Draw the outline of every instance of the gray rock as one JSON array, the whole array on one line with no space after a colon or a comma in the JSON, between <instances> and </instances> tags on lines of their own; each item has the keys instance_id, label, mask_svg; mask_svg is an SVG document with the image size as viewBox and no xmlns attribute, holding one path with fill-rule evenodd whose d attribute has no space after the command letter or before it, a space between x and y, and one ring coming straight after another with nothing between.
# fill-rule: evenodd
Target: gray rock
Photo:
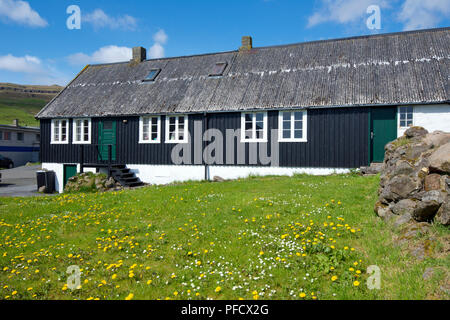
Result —
<instances>
[{"instance_id":1,"label":"gray rock","mask_svg":"<svg viewBox=\"0 0 450 320\"><path fill-rule=\"evenodd\" d=\"M450 225L450 197L448 194L444 203L443 203L436 214L436 221L443 225L448 226Z\"/></svg>"},{"instance_id":2,"label":"gray rock","mask_svg":"<svg viewBox=\"0 0 450 320\"><path fill-rule=\"evenodd\" d=\"M421 182L417 178L409 176L403 175L394 176L388 183L387 186L391 194L387 194L389 199L398 200L408 198L416 192L421 189Z\"/></svg>"},{"instance_id":3,"label":"gray rock","mask_svg":"<svg viewBox=\"0 0 450 320\"><path fill-rule=\"evenodd\" d=\"M218 176L214 176L213 179L214 182L223 182L226 180L222 178L223 177Z\"/></svg>"},{"instance_id":4,"label":"gray rock","mask_svg":"<svg viewBox=\"0 0 450 320\"><path fill-rule=\"evenodd\" d=\"M411 213L406 213L402 215L395 220L394 225L395 227L399 227L400 226L408 223L412 220L412 216Z\"/></svg>"},{"instance_id":5,"label":"gray rock","mask_svg":"<svg viewBox=\"0 0 450 320\"><path fill-rule=\"evenodd\" d=\"M450 174L450 143L446 143L438 148L437 150L433 152L429 159L430 163L430 170L434 172L448 174Z\"/></svg>"},{"instance_id":6,"label":"gray rock","mask_svg":"<svg viewBox=\"0 0 450 320\"><path fill-rule=\"evenodd\" d=\"M411 199L403 199L393 205L392 205L391 209L394 214L399 215L403 215L408 214L412 215L412 214L417 206L417 202Z\"/></svg>"},{"instance_id":7,"label":"gray rock","mask_svg":"<svg viewBox=\"0 0 450 320\"><path fill-rule=\"evenodd\" d=\"M431 221L437 213L440 207L443 202L443 198L439 191L430 191L425 193L420 202L418 202L417 206L413 213L414 219L421 222Z\"/></svg>"},{"instance_id":8,"label":"gray rock","mask_svg":"<svg viewBox=\"0 0 450 320\"><path fill-rule=\"evenodd\" d=\"M426 144L430 145L435 148L439 147L442 145L450 142L450 133L446 133L441 131L435 131L435 132L427 134L423 140Z\"/></svg>"},{"instance_id":9,"label":"gray rock","mask_svg":"<svg viewBox=\"0 0 450 320\"><path fill-rule=\"evenodd\" d=\"M41 186L38 190L39 193L45 193L46 191L46 186Z\"/></svg>"},{"instance_id":10,"label":"gray rock","mask_svg":"<svg viewBox=\"0 0 450 320\"><path fill-rule=\"evenodd\" d=\"M405 131L404 135L408 138L411 138L424 136L428 134L428 131L422 127L414 126Z\"/></svg>"}]
</instances>

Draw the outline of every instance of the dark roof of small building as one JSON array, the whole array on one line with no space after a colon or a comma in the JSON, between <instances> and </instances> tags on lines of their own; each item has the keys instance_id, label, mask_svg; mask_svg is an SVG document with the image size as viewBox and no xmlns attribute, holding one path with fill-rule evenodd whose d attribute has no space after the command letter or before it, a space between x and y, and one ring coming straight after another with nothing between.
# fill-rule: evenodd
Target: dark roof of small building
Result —
<instances>
[{"instance_id":1,"label":"dark roof of small building","mask_svg":"<svg viewBox=\"0 0 450 320\"><path fill-rule=\"evenodd\" d=\"M87 66L67 87L38 114L37 118L132 115L180 113L215 112L290 108L301 107L305 108L432 103L449 102L450 38L450 28L435 29L310 42L280 46L254 48L247 52L236 51L192 56L147 60L141 63L128 62ZM223 77L208 77L217 62L228 62ZM155 82L142 82L152 69L162 69Z\"/></svg>"}]
</instances>

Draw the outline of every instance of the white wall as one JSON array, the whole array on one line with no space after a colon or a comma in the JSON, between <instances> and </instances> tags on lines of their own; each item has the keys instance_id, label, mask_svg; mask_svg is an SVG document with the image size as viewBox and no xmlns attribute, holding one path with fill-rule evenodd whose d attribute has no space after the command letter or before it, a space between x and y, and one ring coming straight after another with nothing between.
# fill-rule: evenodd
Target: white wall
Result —
<instances>
[{"instance_id":1,"label":"white wall","mask_svg":"<svg viewBox=\"0 0 450 320\"><path fill-rule=\"evenodd\" d=\"M440 105L417 105L413 107L413 125L423 127L430 132L439 130L441 131L450 132L450 105L446 104ZM400 128L398 123L398 137L402 136L407 129L408 128Z\"/></svg>"},{"instance_id":2,"label":"white wall","mask_svg":"<svg viewBox=\"0 0 450 320\"><path fill-rule=\"evenodd\" d=\"M127 167L139 177L142 181L146 183L157 184L168 184L174 182L180 182L192 180L197 180L195 181L203 180L205 175L205 170L203 166L188 166L166 165L127 165Z\"/></svg>"},{"instance_id":3,"label":"white wall","mask_svg":"<svg viewBox=\"0 0 450 320\"><path fill-rule=\"evenodd\" d=\"M208 179L211 180L216 176L226 179L233 179L244 178L252 175L263 176L267 175L290 176L297 174L326 175L337 173L347 173L350 169L318 168L292 168L270 167L231 166L208 166ZM205 166L166 166L162 165L158 166L150 165L127 165L144 183L157 184L166 184L174 182L180 182L192 180L199 181L204 180L205 176Z\"/></svg>"}]
</instances>

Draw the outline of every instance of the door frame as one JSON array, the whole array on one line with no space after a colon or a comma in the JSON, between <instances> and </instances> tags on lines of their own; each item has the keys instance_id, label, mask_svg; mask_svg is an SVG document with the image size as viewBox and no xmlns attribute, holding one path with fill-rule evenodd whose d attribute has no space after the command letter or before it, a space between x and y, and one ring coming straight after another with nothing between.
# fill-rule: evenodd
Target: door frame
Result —
<instances>
[{"instance_id":1,"label":"door frame","mask_svg":"<svg viewBox=\"0 0 450 320\"><path fill-rule=\"evenodd\" d=\"M103 157L102 153L104 152L103 148L104 146L103 141L103 137L104 123L108 121L112 122L113 126L113 127L114 135L114 142L112 145L112 157L111 161L116 161L117 157L117 120L113 119L100 119L98 123L98 137L97 139L99 147L99 160L102 161L106 161L109 159L103 159ZM106 148L106 152L108 152L107 150Z\"/></svg>"},{"instance_id":2,"label":"door frame","mask_svg":"<svg viewBox=\"0 0 450 320\"><path fill-rule=\"evenodd\" d=\"M369 108L368 117L368 147L369 145L368 152L368 163L369 167L373 162L374 149L374 136L372 135L373 131L373 116L372 114L374 110L383 108L386 109L391 109L395 110L395 138L397 138L398 134L397 135L398 129L398 106L380 106L378 107L371 107Z\"/></svg>"},{"instance_id":3,"label":"door frame","mask_svg":"<svg viewBox=\"0 0 450 320\"><path fill-rule=\"evenodd\" d=\"M67 178L66 169L68 167L75 167L75 175L78 174L78 168L76 164L64 164L63 167L63 187L64 189L68 181L71 177Z\"/></svg>"}]
</instances>

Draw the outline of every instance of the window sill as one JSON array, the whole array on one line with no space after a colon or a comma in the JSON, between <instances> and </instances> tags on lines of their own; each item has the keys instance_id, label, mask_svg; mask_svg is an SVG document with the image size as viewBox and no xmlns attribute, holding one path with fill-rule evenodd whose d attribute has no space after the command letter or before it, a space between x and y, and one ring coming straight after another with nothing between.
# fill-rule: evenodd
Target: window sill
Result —
<instances>
[{"instance_id":1,"label":"window sill","mask_svg":"<svg viewBox=\"0 0 450 320\"><path fill-rule=\"evenodd\" d=\"M92 143L89 141L87 142L73 142L74 145L88 145Z\"/></svg>"},{"instance_id":2,"label":"window sill","mask_svg":"<svg viewBox=\"0 0 450 320\"><path fill-rule=\"evenodd\" d=\"M141 140L137 143L142 144L160 144L161 142L160 140L150 141L145 140Z\"/></svg>"},{"instance_id":3,"label":"window sill","mask_svg":"<svg viewBox=\"0 0 450 320\"><path fill-rule=\"evenodd\" d=\"M284 143L306 143L308 142L307 139L279 139L279 141L277 142Z\"/></svg>"},{"instance_id":4,"label":"window sill","mask_svg":"<svg viewBox=\"0 0 450 320\"><path fill-rule=\"evenodd\" d=\"M165 143L168 144L188 144L188 141L182 140L166 140Z\"/></svg>"},{"instance_id":5,"label":"window sill","mask_svg":"<svg viewBox=\"0 0 450 320\"><path fill-rule=\"evenodd\" d=\"M50 144L53 145L65 145L69 144L68 140L67 142L57 142L51 141Z\"/></svg>"}]
</instances>

